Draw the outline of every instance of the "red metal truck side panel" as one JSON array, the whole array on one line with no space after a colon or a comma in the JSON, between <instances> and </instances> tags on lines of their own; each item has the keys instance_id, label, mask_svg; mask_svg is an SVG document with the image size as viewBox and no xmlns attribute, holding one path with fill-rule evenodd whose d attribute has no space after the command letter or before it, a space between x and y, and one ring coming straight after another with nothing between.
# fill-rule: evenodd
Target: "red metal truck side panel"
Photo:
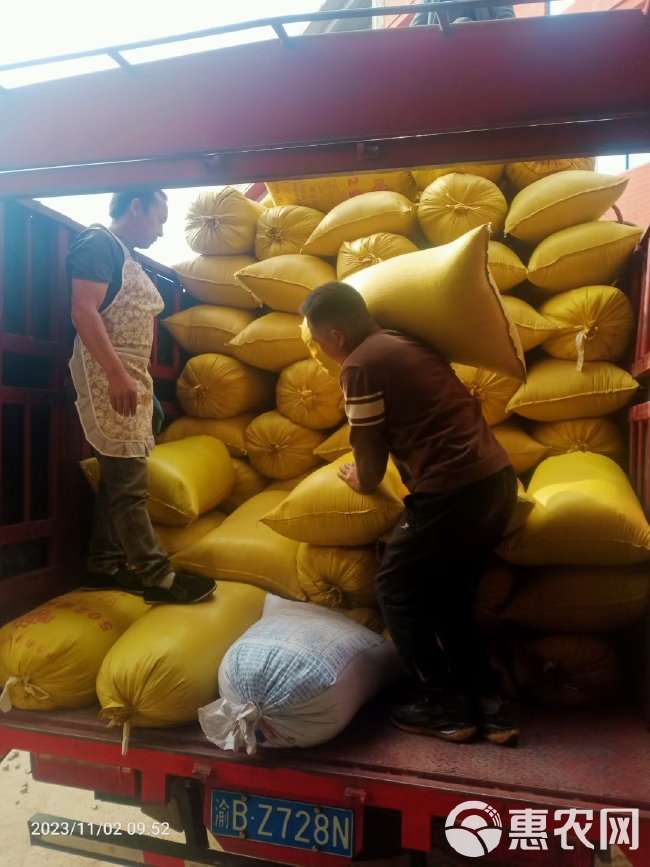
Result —
<instances>
[{"instance_id":1,"label":"red metal truck side panel","mask_svg":"<svg viewBox=\"0 0 650 867\"><path fill-rule=\"evenodd\" d=\"M571 128L558 128L536 155L569 155L585 144L582 120L624 125L635 150L645 141L650 149L650 20L639 9L614 12L492 21L455 27L448 36L435 27L403 28L303 37L289 50L276 40L142 65L131 71L121 69L23 88L1 95L3 120L0 136L0 170L62 166L125 160L179 158L176 172L172 162L166 166L167 187L190 182L184 157L220 152L263 151L251 181L313 173L316 166L296 166L272 149L396 138L503 129L504 144L494 140L487 151L485 133L471 134L465 150L455 153L456 140L433 144L428 162L479 159L531 157L531 134L545 136L539 125L571 123ZM376 164L348 150L346 165L333 165L327 152L320 155L320 173L406 164L396 142ZM20 179L0 175L0 194L22 195L54 189L46 174ZM86 191L120 183L119 176L101 181L101 168L69 186ZM195 165L194 183L235 180L224 156L220 168L199 178ZM153 180L145 165L124 166L122 178ZM422 161L426 161L426 143L420 142Z\"/></svg>"},{"instance_id":2,"label":"red metal truck side panel","mask_svg":"<svg viewBox=\"0 0 650 867\"><path fill-rule=\"evenodd\" d=\"M199 778L208 786L320 803L342 804L359 792L364 792L364 806L392 809L402 813L402 843L407 849L429 850L431 817L445 817L454 806L470 797L481 797L497 809L506 820L510 808L532 807L551 810L567 808L637 807L641 810L641 840L646 847L650 836L650 778L638 770L650 764L650 740L642 720L627 708L558 714L555 710L529 709L522 716L523 745L514 750L496 748L486 743L458 746L402 733L390 727L377 705L366 708L340 738L315 750L266 751L255 757L221 752L205 740L198 726L158 730L132 730L128 757L121 756L121 735L98 720L96 710L40 714L13 710L1 721L0 750L16 748L121 767L125 765L142 773L142 802L163 803L167 793L167 774ZM273 858L267 848L248 844L247 854ZM315 856L314 867L327 867Z\"/></svg>"}]
</instances>

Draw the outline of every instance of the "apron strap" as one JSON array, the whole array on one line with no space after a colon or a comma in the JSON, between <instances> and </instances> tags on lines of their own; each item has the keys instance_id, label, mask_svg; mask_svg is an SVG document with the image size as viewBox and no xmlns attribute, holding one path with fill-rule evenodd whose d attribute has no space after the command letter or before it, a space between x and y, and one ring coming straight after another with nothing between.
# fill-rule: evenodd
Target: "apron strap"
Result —
<instances>
[{"instance_id":1,"label":"apron strap","mask_svg":"<svg viewBox=\"0 0 650 867\"><path fill-rule=\"evenodd\" d=\"M101 228L109 234L121 247L125 257L125 261L134 261L133 257L130 252L128 248L118 236L112 232L107 228L102 226Z\"/></svg>"}]
</instances>

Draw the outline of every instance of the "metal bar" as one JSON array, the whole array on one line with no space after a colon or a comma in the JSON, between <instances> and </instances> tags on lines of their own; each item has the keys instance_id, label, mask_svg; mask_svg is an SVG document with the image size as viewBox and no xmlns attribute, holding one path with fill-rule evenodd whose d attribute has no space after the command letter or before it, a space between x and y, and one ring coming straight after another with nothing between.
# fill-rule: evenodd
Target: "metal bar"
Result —
<instances>
[{"instance_id":1,"label":"metal bar","mask_svg":"<svg viewBox=\"0 0 650 867\"><path fill-rule=\"evenodd\" d=\"M644 402L631 407L628 412L628 420L631 422L636 422L644 420L650 420L650 402Z\"/></svg>"},{"instance_id":2,"label":"metal bar","mask_svg":"<svg viewBox=\"0 0 650 867\"><path fill-rule=\"evenodd\" d=\"M31 498L32 460L32 406L24 406L24 450L23 454L24 458L23 463L23 520L28 525L32 520Z\"/></svg>"},{"instance_id":3,"label":"metal bar","mask_svg":"<svg viewBox=\"0 0 650 867\"><path fill-rule=\"evenodd\" d=\"M636 359L642 359L646 357L650 351L649 341L650 327L650 267L642 286L639 308L637 312L638 329L637 332Z\"/></svg>"},{"instance_id":4,"label":"metal bar","mask_svg":"<svg viewBox=\"0 0 650 867\"><path fill-rule=\"evenodd\" d=\"M292 48L295 43L294 42L293 38L289 36L284 27L281 23L277 22L272 25L273 29L278 37L282 43L286 48Z\"/></svg>"},{"instance_id":5,"label":"metal bar","mask_svg":"<svg viewBox=\"0 0 650 867\"><path fill-rule=\"evenodd\" d=\"M11 544L32 540L44 538L52 535L56 530L56 522L51 519L40 521L27 521L21 524L4 525L0 527L0 545Z\"/></svg>"},{"instance_id":6,"label":"metal bar","mask_svg":"<svg viewBox=\"0 0 650 867\"><path fill-rule=\"evenodd\" d=\"M633 421L630 414L628 422L629 445L628 464L628 471L632 485L638 495L639 490L635 457L637 453L638 445L638 432L639 424Z\"/></svg>"},{"instance_id":7,"label":"metal bar","mask_svg":"<svg viewBox=\"0 0 650 867\"><path fill-rule=\"evenodd\" d=\"M75 52L4 64L0 64L0 72L104 55L123 65L116 56L126 51L171 44L209 37L269 27L277 32L280 27L289 39L284 29L286 25L334 20L341 20L404 14L413 14L414 10L412 5L398 5L393 7L345 9L329 11L308 12L289 15L268 17L230 24L179 34ZM453 5L455 9L497 6L503 0L441 0L429 4L431 11L435 12ZM539 4L539 0L512 0L515 5ZM121 59L127 66L131 66L127 60Z\"/></svg>"},{"instance_id":8,"label":"metal bar","mask_svg":"<svg viewBox=\"0 0 650 867\"><path fill-rule=\"evenodd\" d=\"M28 213L24 213L24 232L23 236L24 244L24 255L25 267L22 303L24 308L24 334L27 336L32 336L33 311L32 298L32 252L31 248L32 238L32 222Z\"/></svg>"},{"instance_id":9,"label":"metal bar","mask_svg":"<svg viewBox=\"0 0 650 867\"><path fill-rule=\"evenodd\" d=\"M59 347L54 341L44 340L32 337L0 332L0 351L6 351L34 356L52 358L56 357Z\"/></svg>"},{"instance_id":10,"label":"metal bar","mask_svg":"<svg viewBox=\"0 0 650 867\"><path fill-rule=\"evenodd\" d=\"M126 60L118 51L111 50L107 50L106 53L109 57L121 67L128 70L133 69L133 65Z\"/></svg>"},{"instance_id":11,"label":"metal bar","mask_svg":"<svg viewBox=\"0 0 650 867\"><path fill-rule=\"evenodd\" d=\"M448 34L451 32L451 28L452 26L448 9L440 9L437 16L438 18L439 25L443 33Z\"/></svg>"},{"instance_id":12,"label":"metal bar","mask_svg":"<svg viewBox=\"0 0 650 867\"><path fill-rule=\"evenodd\" d=\"M569 157L623 152L626 147L639 151L650 150L650 112L644 116L597 122L538 126L399 138L379 142L379 151L371 163L358 161L356 144L252 151L230 155L218 170L211 169L201 156L182 158L162 158L136 162L118 162L34 171L0 172L0 196L23 198L27 196L66 195L116 191L134 186L170 188L268 181L330 175L356 174L366 171L382 171L458 162L502 162L509 160L559 159Z\"/></svg>"},{"instance_id":13,"label":"metal bar","mask_svg":"<svg viewBox=\"0 0 650 867\"><path fill-rule=\"evenodd\" d=\"M18 574L0 581L0 624L7 622L31 610L56 596L62 592L60 577L56 568L49 567L33 572Z\"/></svg>"},{"instance_id":14,"label":"metal bar","mask_svg":"<svg viewBox=\"0 0 650 867\"><path fill-rule=\"evenodd\" d=\"M28 406L35 405L51 404L55 400L56 392L50 390L29 388L13 386L4 386L0 385L0 404L5 403L14 403Z\"/></svg>"},{"instance_id":15,"label":"metal bar","mask_svg":"<svg viewBox=\"0 0 650 867\"><path fill-rule=\"evenodd\" d=\"M4 202L0 201L0 335L2 335L3 323L4 293L4 260L6 206ZM2 462L1 458L2 454L2 405L3 401L0 398L0 485L2 485ZM0 350L0 386L2 385L3 379L3 352Z\"/></svg>"}]
</instances>

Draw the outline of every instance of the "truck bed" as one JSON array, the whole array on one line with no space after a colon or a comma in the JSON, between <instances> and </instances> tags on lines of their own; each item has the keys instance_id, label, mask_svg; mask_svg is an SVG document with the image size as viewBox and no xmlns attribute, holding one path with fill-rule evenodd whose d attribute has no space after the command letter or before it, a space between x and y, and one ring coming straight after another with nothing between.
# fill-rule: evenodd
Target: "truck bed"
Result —
<instances>
[{"instance_id":1,"label":"truck bed","mask_svg":"<svg viewBox=\"0 0 650 867\"><path fill-rule=\"evenodd\" d=\"M305 772L332 777L390 780L425 788L461 789L510 798L569 803L577 801L602 806L635 807L650 811L650 735L641 716L633 708L621 707L594 711L566 712L536 708L523 709L521 717L522 739L518 748L499 748L487 743L456 745L401 732L392 727L381 704L376 702L362 711L342 735L322 747L305 750L266 750L253 757L221 751L206 740L198 724L164 729L132 729L128 755L119 762L124 766L133 766L128 758L142 750L190 759L198 766L216 762ZM97 707L78 711L30 712L14 709L0 720L0 756L3 746L42 752L55 748L59 738L93 745L97 763L103 761L101 745L116 747L121 743L121 731L99 720Z\"/></svg>"}]
</instances>

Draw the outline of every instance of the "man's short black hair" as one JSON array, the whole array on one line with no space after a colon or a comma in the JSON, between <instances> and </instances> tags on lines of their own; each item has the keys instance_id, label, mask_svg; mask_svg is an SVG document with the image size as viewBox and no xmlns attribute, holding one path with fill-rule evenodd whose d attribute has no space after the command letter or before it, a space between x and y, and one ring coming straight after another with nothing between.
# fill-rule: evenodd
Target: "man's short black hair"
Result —
<instances>
[{"instance_id":1,"label":"man's short black hair","mask_svg":"<svg viewBox=\"0 0 650 867\"><path fill-rule=\"evenodd\" d=\"M138 199L142 205L144 210L148 211L155 202L157 196L161 197L165 202L168 199L167 194L161 190L150 190L152 189L141 190L133 189L113 194L109 207L109 216L113 219L117 219L125 215L134 199Z\"/></svg>"},{"instance_id":2,"label":"man's short black hair","mask_svg":"<svg viewBox=\"0 0 650 867\"><path fill-rule=\"evenodd\" d=\"M344 330L365 325L370 321L370 315L364 300L360 293L350 285L342 282L332 281L320 286L309 294L300 309L301 314L309 320L313 325L337 328Z\"/></svg>"}]
</instances>

